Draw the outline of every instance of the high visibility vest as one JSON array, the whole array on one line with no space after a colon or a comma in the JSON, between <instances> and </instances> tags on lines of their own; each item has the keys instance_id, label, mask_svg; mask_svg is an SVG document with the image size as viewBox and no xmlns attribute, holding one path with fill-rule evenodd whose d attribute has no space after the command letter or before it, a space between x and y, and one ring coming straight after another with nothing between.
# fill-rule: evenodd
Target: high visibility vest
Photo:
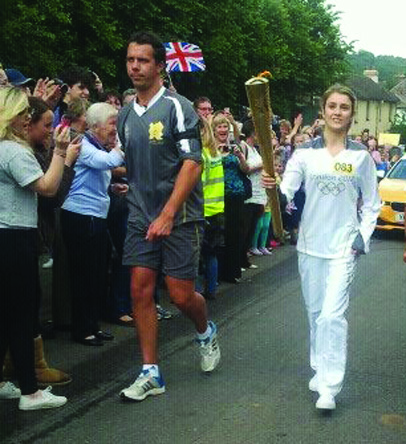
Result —
<instances>
[{"instance_id":1,"label":"high visibility vest","mask_svg":"<svg viewBox=\"0 0 406 444\"><path fill-rule=\"evenodd\" d=\"M204 216L207 217L224 212L224 173L221 156L212 157L208 149L203 146L202 154L204 165L202 176L204 203Z\"/></svg>"}]
</instances>

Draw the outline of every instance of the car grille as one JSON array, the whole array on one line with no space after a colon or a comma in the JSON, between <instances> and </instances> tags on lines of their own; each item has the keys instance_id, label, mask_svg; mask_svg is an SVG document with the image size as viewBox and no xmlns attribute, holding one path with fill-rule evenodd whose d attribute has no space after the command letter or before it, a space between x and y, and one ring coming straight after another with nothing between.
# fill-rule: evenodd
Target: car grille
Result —
<instances>
[{"instance_id":1,"label":"car grille","mask_svg":"<svg viewBox=\"0 0 406 444\"><path fill-rule=\"evenodd\" d=\"M405 203L399 202L392 202L391 205L391 207L394 211L399 212L404 212L405 210Z\"/></svg>"}]
</instances>

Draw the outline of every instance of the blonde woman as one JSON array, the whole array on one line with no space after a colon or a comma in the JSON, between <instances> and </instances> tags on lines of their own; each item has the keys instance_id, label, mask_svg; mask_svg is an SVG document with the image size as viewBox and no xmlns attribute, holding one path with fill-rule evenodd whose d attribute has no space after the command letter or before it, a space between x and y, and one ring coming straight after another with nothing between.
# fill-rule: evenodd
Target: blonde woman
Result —
<instances>
[{"instance_id":1,"label":"blonde woman","mask_svg":"<svg viewBox=\"0 0 406 444\"><path fill-rule=\"evenodd\" d=\"M244 154L238 145L230 144L228 139L230 124L227 118L220 114L213 118L212 126L217 148L221 154L224 173L225 195L224 199L225 205L225 232L224 230L225 242L224 255L221 259L220 264L220 269L221 279L226 282L235 283L239 283L241 278L242 259L242 238L243 214L244 200L252 196L247 196L247 191L245 187L242 174L246 174L249 169Z\"/></svg>"},{"instance_id":2,"label":"blonde woman","mask_svg":"<svg viewBox=\"0 0 406 444\"><path fill-rule=\"evenodd\" d=\"M215 299L218 276L218 255L220 247L224 244L224 172L222 162L222 157L217 148L212 129L208 121L203 117L201 117L201 130L202 146L203 168L202 177L204 204L204 214L206 222L201 252L204 271L204 287L203 294L206 299Z\"/></svg>"},{"instance_id":3,"label":"blonde woman","mask_svg":"<svg viewBox=\"0 0 406 444\"><path fill-rule=\"evenodd\" d=\"M19 406L20 410L33 410L63 406L67 401L66 397L53 395L49 390L38 390L34 366L33 326L35 318L35 276L37 264L36 244L37 236L37 195L52 196L57 192L63 173L66 150L69 144L69 135L67 129L56 128L55 137L56 146L48 171L44 174L27 142L27 133L30 120L30 109L27 94L20 89L12 87L0 88L0 192L2 196L0 203L0 280L3 289L0 295L0 399L20 398ZM20 388L9 382L4 382L2 372L6 349L10 350Z\"/></svg>"}]
</instances>

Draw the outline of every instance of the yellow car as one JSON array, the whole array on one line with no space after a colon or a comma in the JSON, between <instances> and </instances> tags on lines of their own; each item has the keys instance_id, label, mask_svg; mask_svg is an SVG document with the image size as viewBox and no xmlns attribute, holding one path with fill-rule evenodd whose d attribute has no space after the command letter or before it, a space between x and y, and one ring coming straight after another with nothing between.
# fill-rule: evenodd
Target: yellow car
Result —
<instances>
[{"instance_id":1,"label":"yellow car","mask_svg":"<svg viewBox=\"0 0 406 444\"><path fill-rule=\"evenodd\" d=\"M382 202L382 206L376 228L382 230L392 230L396 229L400 230L404 230L404 216L406 201L406 155L404 155L389 171L385 177L379 182L379 192Z\"/></svg>"}]
</instances>

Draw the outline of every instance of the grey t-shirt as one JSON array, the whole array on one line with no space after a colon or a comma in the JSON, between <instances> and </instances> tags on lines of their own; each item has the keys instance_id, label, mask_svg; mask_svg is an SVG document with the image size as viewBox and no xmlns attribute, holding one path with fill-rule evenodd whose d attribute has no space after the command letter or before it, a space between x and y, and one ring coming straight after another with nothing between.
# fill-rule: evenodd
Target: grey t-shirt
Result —
<instances>
[{"instance_id":1,"label":"grey t-shirt","mask_svg":"<svg viewBox=\"0 0 406 444\"><path fill-rule=\"evenodd\" d=\"M44 174L40 166L31 150L13 141L0 141L0 228L37 228L37 198L36 193L26 186L40 178Z\"/></svg>"},{"instance_id":2,"label":"grey t-shirt","mask_svg":"<svg viewBox=\"0 0 406 444\"><path fill-rule=\"evenodd\" d=\"M169 199L182 163L186 159L202 162L200 140L198 126L199 120L191 104L186 98L162 88L151 101L146 109L140 106L134 101L121 111L118 121L118 125L122 146L125 152L129 192L127 196L130 210L129 221L140 223L146 227L158 216ZM204 220L203 211L203 197L201 181L199 181L175 217L175 225L193 221Z\"/></svg>"}]
</instances>

